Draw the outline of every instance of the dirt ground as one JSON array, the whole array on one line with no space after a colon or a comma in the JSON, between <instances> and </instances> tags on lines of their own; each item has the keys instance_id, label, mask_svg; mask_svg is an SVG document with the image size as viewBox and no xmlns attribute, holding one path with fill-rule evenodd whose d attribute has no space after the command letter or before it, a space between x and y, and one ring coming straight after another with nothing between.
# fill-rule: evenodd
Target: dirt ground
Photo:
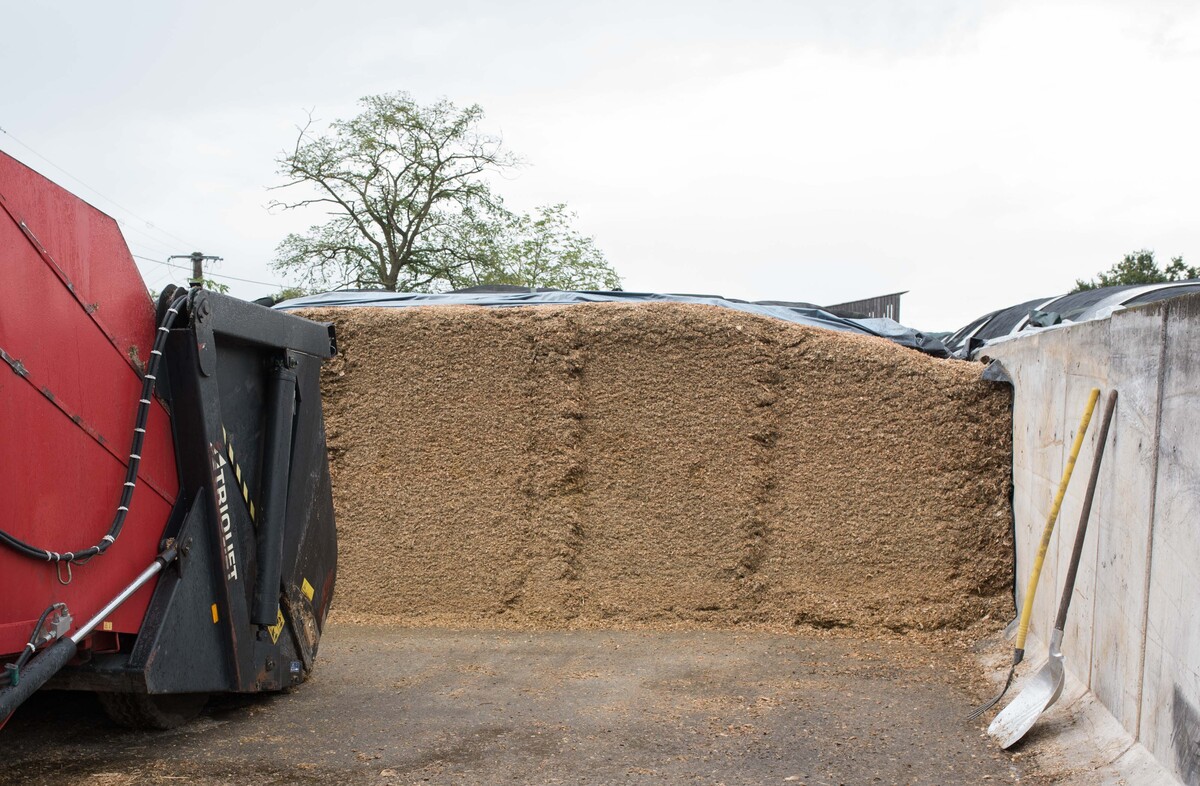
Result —
<instances>
[{"instance_id":1,"label":"dirt ground","mask_svg":"<svg viewBox=\"0 0 1200 786\"><path fill-rule=\"evenodd\" d=\"M707 631L554 631L550 632L422 630L335 625L325 634L314 679L294 691L273 697L213 702L200 719L176 731L145 734L112 727L89 694L42 693L18 711L0 738L4 763L0 783L11 784L335 784L653 784L962 784L1039 782L1018 762L991 746L979 726L962 718L978 697L967 662L927 640L904 637L868 640L827 634L809 636Z\"/></svg>"},{"instance_id":2,"label":"dirt ground","mask_svg":"<svg viewBox=\"0 0 1200 786\"><path fill-rule=\"evenodd\" d=\"M1010 416L1008 389L981 381L979 364L937 360L879 339L813 328L715 307L674 304L586 304L504 309L459 307L324 309L305 316L336 322L341 354L325 366L323 388L339 535L339 582L333 609L344 619L398 624L530 628L726 628L750 624L776 630L842 628L876 632L965 627L984 617L1011 615Z\"/></svg>"},{"instance_id":3,"label":"dirt ground","mask_svg":"<svg viewBox=\"0 0 1200 786\"><path fill-rule=\"evenodd\" d=\"M127 731L111 726L90 694L43 693L19 710L0 737L0 783L403 784L963 784L1038 781L963 717L986 690L961 644L1011 614L1009 391L980 381L978 365L932 359L889 343L704 306L609 305L505 309L332 309L306 315L336 322L341 353L322 373L340 552L333 616L311 682L282 696L215 700L197 722L165 734Z\"/></svg>"}]
</instances>

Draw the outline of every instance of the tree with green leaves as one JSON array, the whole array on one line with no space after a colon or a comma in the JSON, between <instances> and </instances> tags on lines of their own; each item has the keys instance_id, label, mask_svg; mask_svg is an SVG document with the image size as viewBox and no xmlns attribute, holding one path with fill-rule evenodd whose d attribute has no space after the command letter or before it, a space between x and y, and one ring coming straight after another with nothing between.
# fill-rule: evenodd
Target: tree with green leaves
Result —
<instances>
[{"instance_id":1,"label":"tree with green leaves","mask_svg":"<svg viewBox=\"0 0 1200 786\"><path fill-rule=\"evenodd\" d=\"M533 215L513 216L502 229L495 245L495 257L477 270L474 284L510 284L534 289L542 287L569 290L612 290L620 287L620 279L592 238L581 233L572 225L577 215L562 203L538 208Z\"/></svg>"},{"instance_id":2,"label":"tree with green leaves","mask_svg":"<svg viewBox=\"0 0 1200 786\"><path fill-rule=\"evenodd\" d=\"M1121 261L1115 264L1107 271L1099 273L1095 280L1078 279L1072 292L1078 292L1103 287L1134 284L1153 284L1200 278L1200 268L1186 266L1181 256L1173 257L1168 265L1162 268L1156 263L1153 250L1142 249L1125 255Z\"/></svg>"},{"instance_id":3,"label":"tree with green leaves","mask_svg":"<svg viewBox=\"0 0 1200 786\"><path fill-rule=\"evenodd\" d=\"M312 293L301 287L291 286L285 286L271 296L273 300L277 303L292 299L306 296Z\"/></svg>"},{"instance_id":4,"label":"tree with green leaves","mask_svg":"<svg viewBox=\"0 0 1200 786\"><path fill-rule=\"evenodd\" d=\"M349 120L334 120L324 133L314 133L312 119L300 129L294 148L277 159L280 174L289 180L275 189L304 190L296 199L272 201L273 209L325 208L328 218L305 232L289 234L278 246L274 269L309 291L345 288L375 288L398 291L439 291L473 284L510 283L533 286L562 282L603 285L620 282L592 241L569 227L573 215L562 204L542 209L536 217L513 216L491 186L496 177L514 171L522 162L504 147L500 138L481 131L483 111L477 104L461 109L445 99L423 107L403 92L363 97L361 114ZM522 249L541 256L521 258Z\"/></svg>"}]
</instances>

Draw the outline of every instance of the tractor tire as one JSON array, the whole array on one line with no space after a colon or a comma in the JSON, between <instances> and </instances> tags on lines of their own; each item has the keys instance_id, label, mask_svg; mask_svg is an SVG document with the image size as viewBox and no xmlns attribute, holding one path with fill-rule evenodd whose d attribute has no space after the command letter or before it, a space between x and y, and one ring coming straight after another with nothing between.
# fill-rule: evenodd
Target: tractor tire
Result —
<instances>
[{"instance_id":1,"label":"tractor tire","mask_svg":"<svg viewBox=\"0 0 1200 786\"><path fill-rule=\"evenodd\" d=\"M97 692L97 697L104 711L112 721L127 728L161 730L173 729L188 722L197 716L206 704L208 697L207 693L177 694L148 694L125 692Z\"/></svg>"}]
</instances>

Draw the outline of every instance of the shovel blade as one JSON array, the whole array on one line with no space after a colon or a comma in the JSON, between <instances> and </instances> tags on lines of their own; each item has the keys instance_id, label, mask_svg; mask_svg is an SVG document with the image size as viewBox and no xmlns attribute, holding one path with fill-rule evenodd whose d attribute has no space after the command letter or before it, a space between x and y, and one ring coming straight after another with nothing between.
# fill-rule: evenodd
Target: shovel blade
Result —
<instances>
[{"instance_id":1,"label":"shovel blade","mask_svg":"<svg viewBox=\"0 0 1200 786\"><path fill-rule=\"evenodd\" d=\"M1052 654L1047 662L1027 683L1009 705L994 718L987 732L998 741L1002 748L1006 749L1020 740L1039 718L1042 712L1055 702L1061 694L1064 679L1062 655Z\"/></svg>"}]
</instances>

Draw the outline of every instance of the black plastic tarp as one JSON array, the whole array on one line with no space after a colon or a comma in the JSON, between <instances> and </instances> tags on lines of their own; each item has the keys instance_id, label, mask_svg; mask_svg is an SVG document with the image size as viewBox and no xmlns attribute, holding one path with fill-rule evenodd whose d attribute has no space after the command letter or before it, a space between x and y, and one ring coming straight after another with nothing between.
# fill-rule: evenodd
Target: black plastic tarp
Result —
<instances>
[{"instance_id":1,"label":"black plastic tarp","mask_svg":"<svg viewBox=\"0 0 1200 786\"><path fill-rule=\"evenodd\" d=\"M1106 318L1115 310L1172 298L1200 291L1200 280L1178 282L1126 285L1098 288L1052 297L1034 299L993 312L977 319L955 332L945 343L949 350L957 357L968 357L988 342L1017 335L1024 331L1060 324L1073 323Z\"/></svg>"},{"instance_id":2,"label":"black plastic tarp","mask_svg":"<svg viewBox=\"0 0 1200 786\"><path fill-rule=\"evenodd\" d=\"M723 307L819 328L880 337L936 357L947 357L949 353L941 341L888 319L852 319L840 317L817 307L806 304L784 304L780 301L751 302L708 295L690 295L604 291L517 290L494 288L476 289L469 291L436 294L377 291L338 291L292 299L277 304L274 308L286 310L327 307L407 307L437 305L469 305L487 307L502 307L614 302L623 303L658 302L690 303Z\"/></svg>"},{"instance_id":3,"label":"black plastic tarp","mask_svg":"<svg viewBox=\"0 0 1200 786\"><path fill-rule=\"evenodd\" d=\"M973 339L981 343L1009 334L1020 322L1028 318L1030 312L1053 298L1044 297L1031 300L1003 309L997 310L977 319L955 332L945 343L952 353L963 354L966 350L968 340Z\"/></svg>"}]
</instances>

